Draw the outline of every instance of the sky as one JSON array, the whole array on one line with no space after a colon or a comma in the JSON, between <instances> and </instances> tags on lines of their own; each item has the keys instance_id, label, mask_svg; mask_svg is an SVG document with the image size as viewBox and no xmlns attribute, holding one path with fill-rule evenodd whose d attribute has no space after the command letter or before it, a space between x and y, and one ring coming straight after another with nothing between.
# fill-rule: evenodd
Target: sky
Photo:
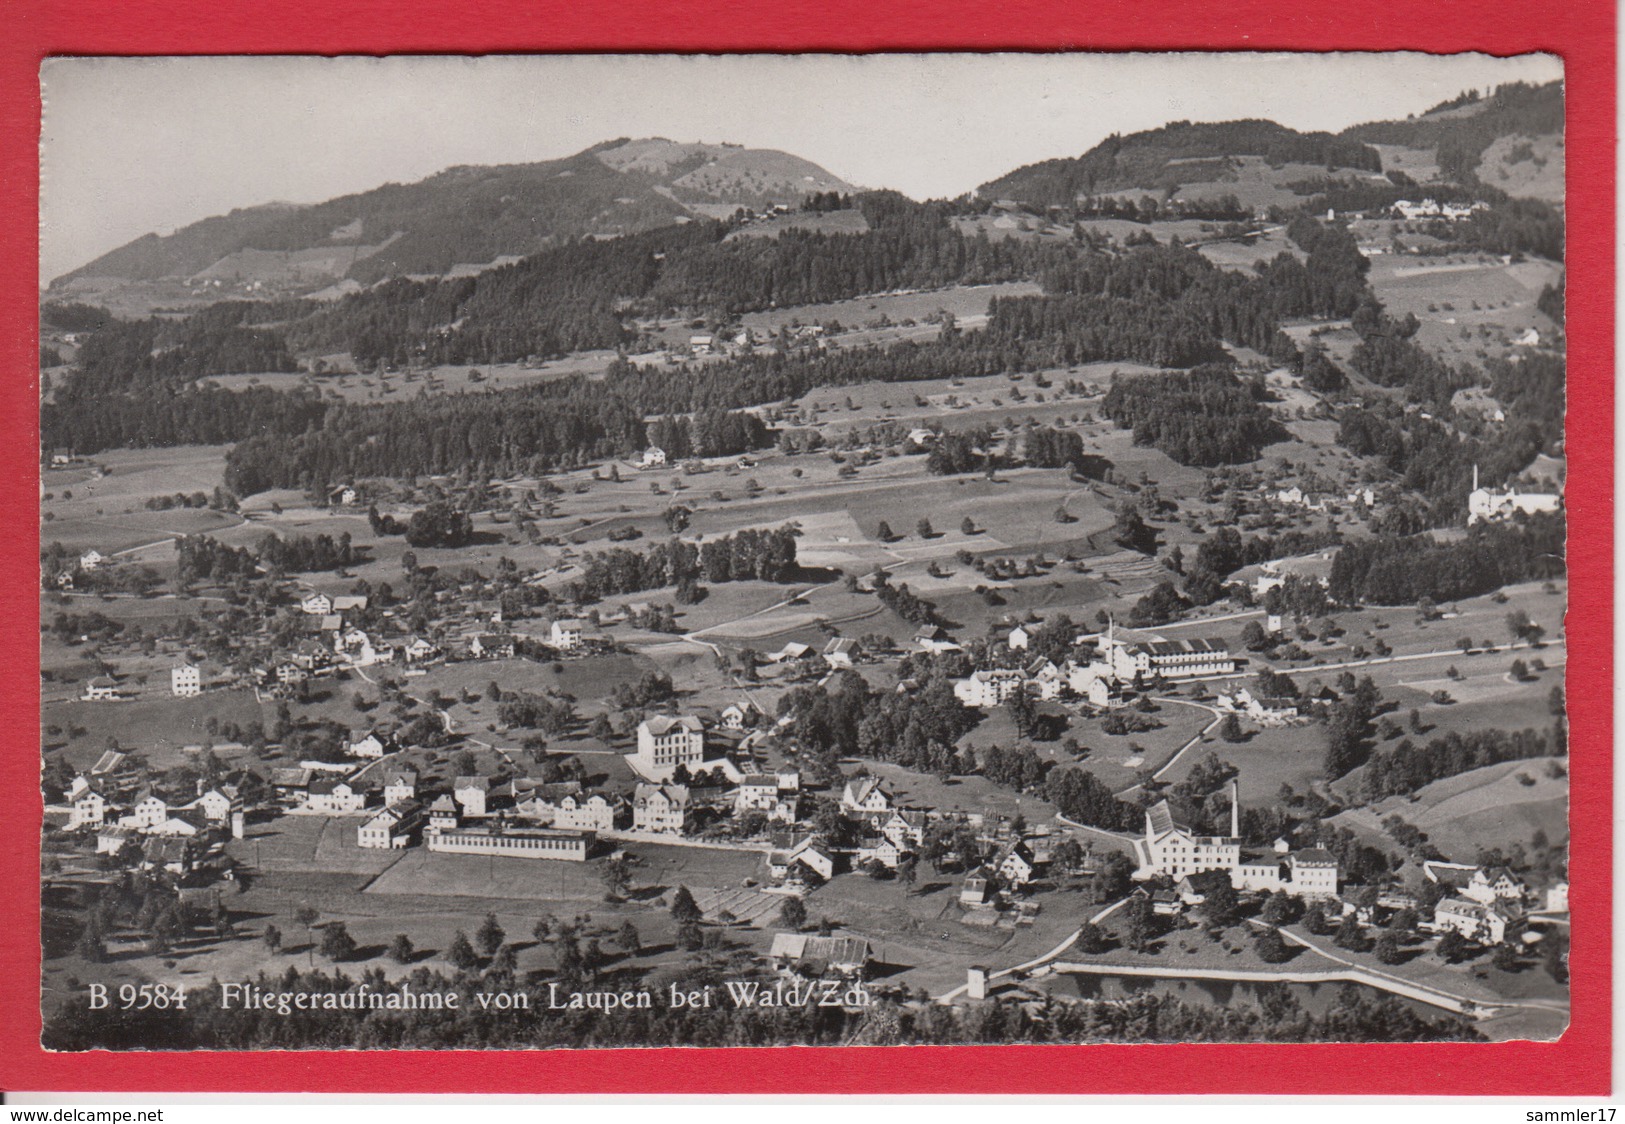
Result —
<instances>
[{"instance_id":1,"label":"sky","mask_svg":"<svg viewBox=\"0 0 1625 1124\"><path fill-rule=\"evenodd\" d=\"M788 150L859 186L893 188L918 199L956 196L1028 162L1083 153L1109 134L1135 132L1176 120L1211 121L1260 116L1300 130L1338 130L1355 123L1417 114L1465 89L1561 78L1561 61L1553 56L1220 54L1138 54L802 56L494 56L490 57L53 59L42 65L41 283L148 232L165 233L208 216L272 201L317 202L391 182L411 182L458 164L518 163L559 158L611 138L653 136Z\"/></svg>"}]
</instances>

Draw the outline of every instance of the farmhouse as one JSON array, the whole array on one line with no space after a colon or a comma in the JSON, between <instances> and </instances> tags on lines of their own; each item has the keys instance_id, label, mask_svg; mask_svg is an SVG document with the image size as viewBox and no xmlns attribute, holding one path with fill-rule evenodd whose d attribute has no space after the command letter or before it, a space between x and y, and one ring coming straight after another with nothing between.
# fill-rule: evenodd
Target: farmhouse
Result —
<instances>
[{"instance_id":1,"label":"farmhouse","mask_svg":"<svg viewBox=\"0 0 1625 1124\"><path fill-rule=\"evenodd\" d=\"M469 646L470 655L477 659L488 658L512 658L516 652L515 639L512 634L500 633L498 634L483 634L475 636Z\"/></svg>"},{"instance_id":2,"label":"farmhouse","mask_svg":"<svg viewBox=\"0 0 1625 1124\"><path fill-rule=\"evenodd\" d=\"M754 703L746 698L737 703L732 704L722 711L720 717L720 725L726 729L739 730L744 728L761 712Z\"/></svg>"},{"instance_id":3,"label":"farmhouse","mask_svg":"<svg viewBox=\"0 0 1625 1124\"><path fill-rule=\"evenodd\" d=\"M652 445L644 451L641 458L641 468L647 468L663 466L667 463L667 453L662 449Z\"/></svg>"},{"instance_id":4,"label":"farmhouse","mask_svg":"<svg viewBox=\"0 0 1625 1124\"><path fill-rule=\"evenodd\" d=\"M642 721L637 730L638 748L634 758L634 765L645 775L658 780L668 780L678 765L693 767L703 762L705 749L704 725L699 718L692 716L673 717L657 715Z\"/></svg>"},{"instance_id":5,"label":"farmhouse","mask_svg":"<svg viewBox=\"0 0 1625 1124\"><path fill-rule=\"evenodd\" d=\"M433 643L423 637L415 637L408 642L403 651L406 659L410 663L420 663L427 662L443 657L443 651Z\"/></svg>"},{"instance_id":6,"label":"farmhouse","mask_svg":"<svg viewBox=\"0 0 1625 1124\"><path fill-rule=\"evenodd\" d=\"M821 936L809 934L776 932L768 955L776 970L782 973L793 973L816 979L831 975L846 978L861 977L866 971L871 959L870 946L865 938L850 936Z\"/></svg>"},{"instance_id":7,"label":"farmhouse","mask_svg":"<svg viewBox=\"0 0 1625 1124\"><path fill-rule=\"evenodd\" d=\"M865 776L851 779L845 785L840 804L843 811L863 816L875 816L888 815L895 809L895 799L876 778Z\"/></svg>"},{"instance_id":8,"label":"farmhouse","mask_svg":"<svg viewBox=\"0 0 1625 1124\"><path fill-rule=\"evenodd\" d=\"M1031 639L1031 634L1024 626L1018 625L1009 631L1007 635L1007 645L1012 651L1028 649Z\"/></svg>"},{"instance_id":9,"label":"farmhouse","mask_svg":"<svg viewBox=\"0 0 1625 1124\"><path fill-rule=\"evenodd\" d=\"M333 604L331 598L321 593L315 593L304 598L300 604L301 611L308 615L319 616L330 615L333 611Z\"/></svg>"},{"instance_id":10,"label":"farmhouse","mask_svg":"<svg viewBox=\"0 0 1625 1124\"><path fill-rule=\"evenodd\" d=\"M123 690L118 682L109 676L96 676L87 682L85 692L81 698L85 701L120 701L124 696Z\"/></svg>"},{"instance_id":11,"label":"farmhouse","mask_svg":"<svg viewBox=\"0 0 1625 1124\"><path fill-rule=\"evenodd\" d=\"M588 858L595 838L591 832L568 831L540 828L501 828L497 827L439 828L432 822L424 837L428 851L480 854L580 862Z\"/></svg>"},{"instance_id":12,"label":"farmhouse","mask_svg":"<svg viewBox=\"0 0 1625 1124\"><path fill-rule=\"evenodd\" d=\"M94 570L110 561L108 558L95 549L89 549L81 554L79 561L79 568L84 571L89 572Z\"/></svg>"},{"instance_id":13,"label":"farmhouse","mask_svg":"<svg viewBox=\"0 0 1625 1124\"><path fill-rule=\"evenodd\" d=\"M376 732L368 732L363 736L349 743L348 752L354 757L376 759L384 756L389 750L388 741Z\"/></svg>"},{"instance_id":14,"label":"farmhouse","mask_svg":"<svg viewBox=\"0 0 1625 1124\"><path fill-rule=\"evenodd\" d=\"M1528 886L1505 867L1475 868L1465 886L1461 890L1461 896L1485 905L1521 908L1528 892Z\"/></svg>"},{"instance_id":15,"label":"farmhouse","mask_svg":"<svg viewBox=\"0 0 1625 1124\"><path fill-rule=\"evenodd\" d=\"M361 499L358 491L354 485L339 485L330 490L328 496L329 504L334 505L351 506L356 504Z\"/></svg>"},{"instance_id":16,"label":"farmhouse","mask_svg":"<svg viewBox=\"0 0 1625 1124\"><path fill-rule=\"evenodd\" d=\"M822 652L823 659L831 669L849 669L853 667L858 653L858 647L855 639L837 637L831 639Z\"/></svg>"},{"instance_id":17,"label":"farmhouse","mask_svg":"<svg viewBox=\"0 0 1625 1124\"><path fill-rule=\"evenodd\" d=\"M195 697L202 692L201 672L197 666L187 663L171 669L171 684L172 694L177 697Z\"/></svg>"},{"instance_id":18,"label":"farmhouse","mask_svg":"<svg viewBox=\"0 0 1625 1124\"><path fill-rule=\"evenodd\" d=\"M1015 842L996 859L994 867L999 877L1006 885L1017 886L1025 886L1032 878L1036 870L1037 864L1032 851L1024 842Z\"/></svg>"}]
</instances>

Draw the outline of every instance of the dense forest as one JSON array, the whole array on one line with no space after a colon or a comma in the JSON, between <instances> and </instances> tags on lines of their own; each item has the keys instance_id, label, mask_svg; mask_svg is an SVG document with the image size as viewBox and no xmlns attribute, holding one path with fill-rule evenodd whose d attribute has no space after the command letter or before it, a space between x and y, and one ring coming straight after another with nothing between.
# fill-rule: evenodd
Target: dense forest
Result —
<instances>
[{"instance_id":1,"label":"dense forest","mask_svg":"<svg viewBox=\"0 0 1625 1124\"><path fill-rule=\"evenodd\" d=\"M1334 556L1328 588L1331 598L1345 604L1390 605L1413 604L1424 598L1440 603L1480 595L1514 582L1560 578L1564 574L1565 521L1561 513L1520 517L1516 522L1478 524L1460 542L1437 542L1427 533L1408 537L1381 537L1347 543Z\"/></svg>"},{"instance_id":2,"label":"dense forest","mask_svg":"<svg viewBox=\"0 0 1625 1124\"><path fill-rule=\"evenodd\" d=\"M570 598L586 605L606 597L672 586L692 585L702 579L714 583L751 580L785 582L796 576L796 530L791 526L772 531L745 529L697 544L674 538L641 551L618 547L588 555L581 565L583 575L569 583Z\"/></svg>"},{"instance_id":3,"label":"dense forest","mask_svg":"<svg viewBox=\"0 0 1625 1124\"><path fill-rule=\"evenodd\" d=\"M1188 371L1114 379L1101 407L1102 413L1122 427L1132 429L1135 444L1154 446L1180 464L1208 466L1254 461L1268 444L1286 438L1286 431L1228 367L1210 363Z\"/></svg>"},{"instance_id":4,"label":"dense forest","mask_svg":"<svg viewBox=\"0 0 1625 1124\"><path fill-rule=\"evenodd\" d=\"M1521 731L1485 730L1463 733L1454 731L1419 746L1407 738L1388 750L1375 752L1366 760L1360 791L1364 802L1374 803L1395 795L1408 795L1435 781L1501 762L1562 755L1566 747L1561 740L1555 744L1539 731L1528 729Z\"/></svg>"}]
</instances>

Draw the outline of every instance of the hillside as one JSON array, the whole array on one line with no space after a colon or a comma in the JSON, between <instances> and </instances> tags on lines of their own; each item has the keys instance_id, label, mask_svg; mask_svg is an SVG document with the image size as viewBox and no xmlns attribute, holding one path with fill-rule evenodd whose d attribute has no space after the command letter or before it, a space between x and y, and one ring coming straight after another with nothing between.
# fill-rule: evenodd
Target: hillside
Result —
<instances>
[{"instance_id":1,"label":"hillside","mask_svg":"<svg viewBox=\"0 0 1625 1124\"><path fill-rule=\"evenodd\" d=\"M1513 82L1489 92L1470 91L1412 119L1358 124L1338 134L1298 132L1270 121L1248 120L1214 123L1177 122L1145 132L1109 137L1081 156L1053 159L1025 166L978 188L981 199L1013 201L1030 208L1071 207L1084 197L1148 194L1186 202L1232 195L1247 209L1293 202L1316 179L1371 180L1390 172L1403 173L1419 183L1439 181L1561 203L1563 94L1561 82L1537 86Z\"/></svg>"},{"instance_id":2,"label":"hillside","mask_svg":"<svg viewBox=\"0 0 1625 1124\"><path fill-rule=\"evenodd\" d=\"M779 202L793 204L813 191L851 191L853 187L810 162L786 153L724 145L683 144L656 139L611 142L558 161L489 167L455 167L413 184L391 184L313 205L268 204L205 219L164 236L148 234L56 279L53 290L82 290L94 279L209 286L213 295L307 292L343 279L364 283L401 275L443 274L457 267L527 255L567 237L620 235L666 225L687 218Z\"/></svg>"},{"instance_id":3,"label":"hillside","mask_svg":"<svg viewBox=\"0 0 1625 1124\"><path fill-rule=\"evenodd\" d=\"M1112 135L1080 157L1053 159L1022 167L977 189L980 197L992 199L1008 199L1031 206L1070 206L1083 196L1106 195L1139 190L1160 193L1199 181L1220 183L1234 178L1235 157L1258 157L1273 166L1301 165L1318 167L1321 174L1335 168L1375 173L1381 170L1377 152L1369 146L1323 133L1301 133L1264 119L1218 123L1175 122L1153 130L1122 136Z\"/></svg>"}]
</instances>

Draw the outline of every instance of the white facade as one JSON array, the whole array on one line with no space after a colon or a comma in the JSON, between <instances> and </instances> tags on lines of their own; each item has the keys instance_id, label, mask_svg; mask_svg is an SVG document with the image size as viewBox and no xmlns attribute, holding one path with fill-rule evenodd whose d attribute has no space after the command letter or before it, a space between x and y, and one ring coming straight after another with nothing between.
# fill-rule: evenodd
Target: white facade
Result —
<instances>
[{"instance_id":1,"label":"white facade","mask_svg":"<svg viewBox=\"0 0 1625 1124\"><path fill-rule=\"evenodd\" d=\"M550 645L562 651L572 651L580 647L584 638L584 624L578 620L554 620L550 630Z\"/></svg>"},{"instance_id":2,"label":"white facade","mask_svg":"<svg viewBox=\"0 0 1625 1124\"><path fill-rule=\"evenodd\" d=\"M634 793L634 828L639 831L669 834L682 834L685 828L689 798L689 788L679 785L656 785L638 784Z\"/></svg>"},{"instance_id":3,"label":"white facade","mask_svg":"<svg viewBox=\"0 0 1625 1124\"><path fill-rule=\"evenodd\" d=\"M202 686L200 668L190 664L183 664L171 669L171 684L172 694L177 697L194 697L201 694Z\"/></svg>"},{"instance_id":4,"label":"white facade","mask_svg":"<svg viewBox=\"0 0 1625 1124\"><path fill-rule=\"evenodd\" d=\"M1027 678L1022 671L1011 669L988 669L975 672L969 677L956 681L953 686L955 697L966 706L986 709L1001 705L1015 693L1024 689Z\"/></svg>"},{"instance_id":5,"label":"white facade","mask_svg":"<svg viewBox=\"0 0 1625 1124\"><path fill-rule=\"evenodd\" d=\"M638 744L636 759L639 768L645 775L662 780L669 779L679 764L691 768L703 764L705 748L704 724L694 716L656 716L641 722L637 730Z\"/></svg>"}]
</instances>

